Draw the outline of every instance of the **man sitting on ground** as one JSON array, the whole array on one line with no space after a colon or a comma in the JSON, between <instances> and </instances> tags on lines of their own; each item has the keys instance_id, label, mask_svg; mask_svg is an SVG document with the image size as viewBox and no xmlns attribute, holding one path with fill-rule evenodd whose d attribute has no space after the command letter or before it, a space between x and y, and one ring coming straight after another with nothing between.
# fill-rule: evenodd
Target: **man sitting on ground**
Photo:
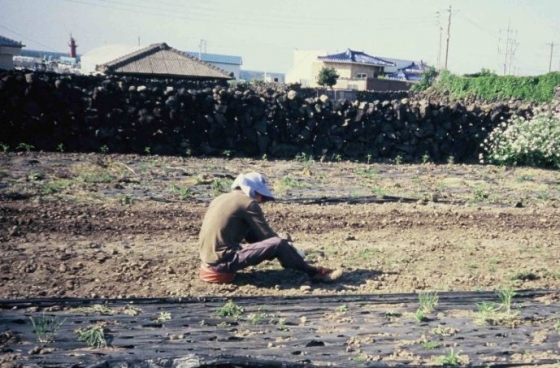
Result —
<instances>
[{"instance_id":1,"label":"man sitting on ground","mask_svg":"<svg viewBox=\"0 0 560 368\"><path fill-rule=\"evenodd\" d=\"M308 274L313 281L324 282L332 282L342 277L342 271L312 266L305 261L296 248L291 245L288 240L280 237L273 231L265 219L260 204L275 198L268 188L266 180L261 174L254 172L239 175L233 183L231 192L219 196L211 202L203 221L199 236L201 264L200 275L201 279L207 282L220 283L228 283L232 281L236 272L247 267L257 265L266 260L278 259L282 267L298 270ZM248 244L244 246L240 244L245 240Z\"/></svg>"}]
</instances>

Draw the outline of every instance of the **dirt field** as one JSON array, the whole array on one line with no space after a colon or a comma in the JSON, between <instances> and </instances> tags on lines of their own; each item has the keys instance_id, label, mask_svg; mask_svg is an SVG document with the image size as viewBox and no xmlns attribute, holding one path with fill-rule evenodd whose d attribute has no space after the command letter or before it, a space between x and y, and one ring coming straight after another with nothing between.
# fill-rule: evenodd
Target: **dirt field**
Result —
<instances>
[{"instance_id":1,"label":"dirt field","mask_svg":"<svg viewBox=\"0 0 560 368\"><path fill-rule=\"evenodd\" d=\"M91 154L4 153L0 157L0 298L71 297L249 296L270 295L388 293L427 290L439 291L560 288L560 173L556 171L485 166L419 164L415 165L316 161L304 156L292 161L233 159L207 159ZM290 233L297 247L306 250L309 261L329 267L342 267L346 274L339 283L332 285L313 284L302 274L281 269L277 262L270 262L240 273L233 285L208 285L198 280L197 233L209 200L227 189L237 173L256 170L268 175L279 201L264 205L265 216L278 233Z\"/></svg>"},{"instance_id":2,"label":"dirt field","mask_svg":"<svg viewBox=\"0 0 560 368\"><path fill-rule=\"evenodd\" d=\"M560 319L557 306L560 299L560 172L544 170L428 163L416 165L316 161L304 155L293 161L233 159L207 159L91 154L4 153L0 157L0 297L4 311L0 323L0 366L87 366L94 364L155 359L193 359L199 362L227 363L222 354L231 354L238 359L270 359L280 365L383 366L448 364L554 366L560 357ZM344 268L345 274L339 283L328 285L310 283L306 275L282 269L275 260L240 273L231 285L210 285L199 281L197 237L202 218L211 198L228 189L238 172L259 171L267 175L279 200L263 205L265 215L277 233L290 233L296 246L306 251L308 260L319 265ZM28 319L41 319L46 310L65 322L52 344L37 344L38 335ZM112 340L108 348L86 348L76 338L76 326L96 326L101 324ZM517 290L516 310L502 305L487 315L481 310L485 301L496 300L496 291ZM441 297L437 310L425 318L416 311L419 297L412 292L438 292ZM226 298L235 298L247 312L239 319L215 318ZM82 297L99 304L105 298L123 298L87 312L75 307L82 302L58 297ZM130 297L174 297L173 302L135 301L140 315L127 315ZM173 319L162 324L152 321L166 310ZM29 305L25 298L42 298Z\"/></svg>"}]
</instances>

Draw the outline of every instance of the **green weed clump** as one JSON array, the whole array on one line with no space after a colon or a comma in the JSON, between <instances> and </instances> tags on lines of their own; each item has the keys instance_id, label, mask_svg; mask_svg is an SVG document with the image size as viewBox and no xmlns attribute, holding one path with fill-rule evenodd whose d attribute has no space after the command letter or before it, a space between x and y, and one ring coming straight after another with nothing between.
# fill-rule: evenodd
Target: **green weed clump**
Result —
<instances>
[{"instance_id":1,"label":"green weed clump","mask_svg":"<svg viewBox=\"0 0 560 368\"><path fill-rule=\"evenodd\" d=\"M105 338L105 331L103 326L99 324L83 329L80 329L76 332L78 336L78 341L86 343L90 347L96 348L107 347L107 342Z\"/></svg>"},{"instance_id":2,"label":"green weed clump","mask_svg":"<svg viewBox=\"0 0 560 368\"><path fill-rule=\"evenodd\" d=\"M452 349L451 349L443 356L439 357L439 363L445 366L457 366L461 364L461 357Z\"/></svg>"},{"instance_id":3,"label":"green weed clump","mask_svg":"<svg viewBox=\"0 0 560 368\"><path fill-rule=\"evenodd\" d=\"M530 119L514 116L507 121L502 123L493 130L481 145L483 152L479 158L481 163L486 163L511 166L527 166L543 168L560 168L560 118L547 114L539 114Z\"/></svg>"},{"instance_id":4,"label":"green weed clump","mask_svg":"<svg viewBox=\"0 0 560 368\"><path fill-rule=\"evenodd\" d=\"M30 319L35 333L37 337L37 341L41 343L46 343L53 342L55 336L62 325L66 319L61 320L55 316L47 316L43 314L43 315L35 319L31 316Z\"/></svg>"},{"instance_id":5,"label":"green weed clump","mask_svg":"<svg viewBox=\"0 0 560 368\"><path fill-rule=\"evenodd\" d=\"M236 304L231 300L229 300L226 304L217 310L216 315L219 317L233 317L231 318L237 319L244 311L244 309L240 306Z\"/></svg>"}]
</instances>

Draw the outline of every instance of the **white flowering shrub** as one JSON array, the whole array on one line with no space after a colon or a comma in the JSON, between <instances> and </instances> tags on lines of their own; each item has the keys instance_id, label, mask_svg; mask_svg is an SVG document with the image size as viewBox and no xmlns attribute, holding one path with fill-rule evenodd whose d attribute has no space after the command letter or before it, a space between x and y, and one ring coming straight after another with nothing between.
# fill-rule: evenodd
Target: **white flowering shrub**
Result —
<instances>
[{"instance_id":1,"label":"white flowering shrub","mask_svg":"<svg viewBox=\"0 0 560 368\"><path fill-rule=\"evenodd\" d=\"M493 130L481 145L482 152L479 157L481 163L515 166L526 166L546 168L560 168L560 117L544 113L540 113L530 119L514 116L507 121L503 122Z\"/></svg>"}]
</instances>

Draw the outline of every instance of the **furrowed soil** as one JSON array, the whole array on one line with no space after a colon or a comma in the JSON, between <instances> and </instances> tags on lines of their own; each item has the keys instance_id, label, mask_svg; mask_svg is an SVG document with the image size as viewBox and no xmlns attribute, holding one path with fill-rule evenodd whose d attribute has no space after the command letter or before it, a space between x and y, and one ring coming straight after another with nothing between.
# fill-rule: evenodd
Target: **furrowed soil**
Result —
<instances>
[{"instance_id":1,"label":"furrowed soil","mask_svg":"<svg viewBox=\"0 0 560 368\"><path fill-rule=\"evenodd\" d=\"M228 158L216 159L126 155L21 152L0 154L0 299L47 297L91 297L124 298L141 297L238 296L392 293L426 290L447 291L560 288L560 175L558 171L488 166L426 163L417 165L315 161L305 156L289 161ZM309 261L317 265L344 269L345 273L340 282L328 285L311 283L305 275L292 270L283 270L275 260L240 272L231 285L211 285L200 281L197 238L202 219L210 200L226 190L239 172L258 171L267 175L279 200L262 205L266 218L279 234L290 233L296 247L305 251Z\"/></svg>"}]
</instances>

